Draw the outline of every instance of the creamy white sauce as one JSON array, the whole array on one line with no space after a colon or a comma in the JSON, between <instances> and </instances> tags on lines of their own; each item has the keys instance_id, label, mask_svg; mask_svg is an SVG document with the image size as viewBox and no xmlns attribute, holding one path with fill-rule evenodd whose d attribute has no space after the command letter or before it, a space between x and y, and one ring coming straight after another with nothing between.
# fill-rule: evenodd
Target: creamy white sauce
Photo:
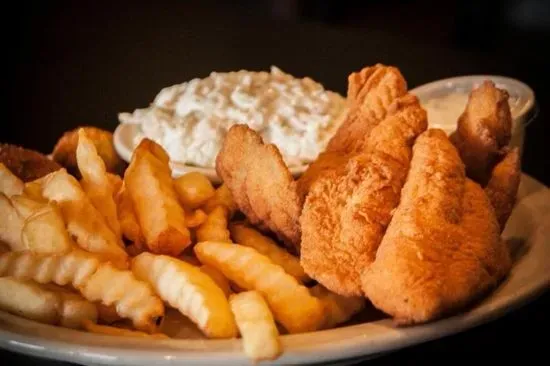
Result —
<instances>
[{"instance_id":1,"label":"creamy white sauce","mask_svg":"<svg viewBox=\"0 0 550 366\"><path fill-rule=\"evenodd\" d=\"M345 98L334 92L324 89L322 85L309 78L296 78L272 66L270 72L253 72L244 70L224 73L213 72L207 77L202 79L198 78L162 89L148 108L138 109L131 113L120 113L119 117L120 123L131 123L140 125L140 133L135 140L135 145L146 136L164 147L172 160L202 167L214 168L216 156L230 127L235 124L246 124L259 133L266 143L273 143L278 147L288 167L296 166L313 161L322 152L341 121L341 117L346 108Z\"/></svg>"},{"instance_id":2,"label":"creamy white sauce","mask_svg":"<svg viewBox=\"0 0 550 366\"><path fill-rule=\"evenodd\" d=\"M439 128L449 133L453 132L456 128L458 119L465 109L468 101L469 91L456 91L443 96L433 97L421 102L428 115L428 120L430 127ZM519 100L510 96L509 103L512 115L512 119L516 117L518 112L518 108L516 108Z\"/></svg>"}]
</instances>

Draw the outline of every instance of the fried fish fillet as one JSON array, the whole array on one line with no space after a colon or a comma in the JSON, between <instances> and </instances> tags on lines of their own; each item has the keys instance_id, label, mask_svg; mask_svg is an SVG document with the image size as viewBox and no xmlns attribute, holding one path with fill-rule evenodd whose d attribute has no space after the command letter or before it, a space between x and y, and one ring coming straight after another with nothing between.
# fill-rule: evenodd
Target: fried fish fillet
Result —
<instances>
[{"instance_id":1,"label":"fried fish fillet","mask_svg":"<svg viewBox=\"0 0 550 366\"><path fill-rule=\"evenodd\" d=\"M480 186L466 177L464 165L458 153L442 130L430 129L421 135L414 145L410 171L402 193L402 198L377 252L375 262L362 273L362 289L374 306L393 317L397 324L404 325L432 321L469 304L497 284L509 271L511 263L509 254L499 235L499 226L490 202Z\"/></svg>"},{"instance_id":2,"label":"fried fish fillet","mask_svg":"<svg viewBox=\"0 0 550 366\"><path fill-rule=\"evenodd\" d=\"M301 254L301 263L307 274L335 293L345 296L362 296L360 274L364 268L372 263L393 211L399 202L401 189L406 179L412 152L411 148L415 140L427 127L427 115L415 95L409 94L397 99L387 110L394 111L375 127L366 142L363 153L353 155L343 169L330 170L314 182L304 204L300 221L302 231Z\"/></svg>"},{"instance_id":3,"label":"fried fish fillet","mask_svg":"<svg viewBox=\"0 0 550 366\"><path fill-rule=\"evenodd\" d=\"M318 178L340 166L345 165L350 155L362 151L373 128L386 117L389 107L395 99L405 95L407 91L406 80L397 68L381 64L377 64L353 73L348 77L348 91L347 95L349 108L343 122L329 142L326 149L308 168L298 180L298 191L301 198L305 197L314 181Z\"/></svg>"},{"instance_id":4,"label":"fried fish fillet","mask_svg":"<svg viewBox=\"0 0 550 366\"><path fill-rule=\"evenodd\" d=\"M62 166L51 160L45 155L37 151L10 144L0 144L0 162L4 164L11 172L24 182L29 182L47 175L62 168Z\"/></svg>"},{"instance_id":5,"label":"fried fish fillet","mask_svg":"<svg viewBox=\"0 0 550 366\"><path fill-rule=\"evenodd\" d=\"M460 155L466 166L466 175L480 184L485 190L496 213L501 230L503 230L514 206L519 185L521 172L521 163L518 148L511 149L509 145L511 137L512 119L508 100L509 96L507 91L497 88L492 81L487 80L471 92L464 112L458 120L457 130L451 135L451 140L458 150Z\"/></svg>"},{"instance_id":6,"label":"fried fish fillet","mask_svg":"<svg viewBox=\"0 0 550 366\"><path fill-rule=\"evenodd\" d=\"M505 149L511 140L512 119L508 101L509 95L507 91L496 87L492 81L487 80L471 92L465 110L458 120L456 130L451 136L451 140L458 150L460 155L466 166L466 175L483 186L488 182L492 170L495 165L505 154Z\"/></svg>"},{"instance_id":7,"label":"fried fish fillet","mask_svg":"<svg viewBox=\"0 0 550 366\"><path fill-rule=\"evenodd\" d=\"M494 168L485 190L496 213L501 231L503 230L515 204L520 181L520 161L519 150L517 147L510 150L507 154Z\"/></svg>"},{"instance_id":8,"label":"fried fish fillet","mask_svg":"<svg viewBox=\"0 0 550 366\"><path fill-rule=\"evenodd\" d=\"M298 221L302 205L296 190L296 184L279 151L274 144L264 144L263 140L256 132L246 125L233 125L228 132L216 160L216 171L230 190L235 202L240 210L245 214L250 222L262 230L269 230L276 234L293 253L299 252L300 238L300 229Z\"/></svg>"}]
</instances>

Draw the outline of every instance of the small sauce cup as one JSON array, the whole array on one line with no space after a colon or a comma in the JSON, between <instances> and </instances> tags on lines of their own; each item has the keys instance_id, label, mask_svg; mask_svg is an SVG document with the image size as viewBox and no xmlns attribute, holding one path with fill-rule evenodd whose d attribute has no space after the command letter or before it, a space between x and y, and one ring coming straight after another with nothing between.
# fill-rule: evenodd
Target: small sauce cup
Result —
<instances>
[{"instance_id":1,"label":"small sauce cup","mask_svg":"<svg viewBox=\"0 0 550 366\"><path fill-rule=\"evenodd\" d=\"M518 80L509 77L490 75L468 75L442 79L413 88L410 92L419 98L421 103L428 113L428 123L430 128L440 128L449 134L455 131L458 118L465 108L471 90L477 87L486 80L494 81L496 87L506 90L509 95L509 103L513 121L510 145L519 147L521 155L523 148L526 127L536 118L538 111L534 91L526 84Z\"/></svg>"}]
</instances>

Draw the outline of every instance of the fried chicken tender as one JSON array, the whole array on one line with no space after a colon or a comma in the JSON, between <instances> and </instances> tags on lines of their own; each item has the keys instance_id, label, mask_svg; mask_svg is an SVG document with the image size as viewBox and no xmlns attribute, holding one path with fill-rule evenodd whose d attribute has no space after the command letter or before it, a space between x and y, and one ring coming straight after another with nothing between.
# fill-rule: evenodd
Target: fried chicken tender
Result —
<instances>
[{"instance_id":1,"label":"fried chicken tender","mask_svg":"<svg viewBox=\"0 0 550 366\"><path fill-rule=\"evenodd\" d=\"M326 149L308 168L298 181L298 190L301 197L305 197L314 181L318 178L338 167L345 164L350 154L362 151L369 136L374 127L386 117L389 107L395 99L404 96L407 91L406 81L401 73L397 68L381 64L377 64L353 73L348 77L348 95L349 110L343 122L329 142Z\"/></svg>"},{"instance_id":2,"label":"fried chicken tender","mask_svg":"<svg viewBox=\"0 0 550 366\"><path fill-rule=\"evenodd\" d=\"M57 163L38 151L23 148L19 146L8 144L0 144L0 163L4 164L7 169L24 182L29 182L47 175L62 168L62 166Z\"/></svg>"},{"instance_id":3,"label":"fried chicken tender","mask_svg":"<svg viewBox=\"0 0 550 366\"><path fill-rule=\"evenodd\" d=\"M98 153L104 162L107 171L111 173L121 174L126 164L118 155L113 144L113 136L111 132L92 126L83 126L64 133L61 138L57 141L52 153L53 160L66 168L68 172L78 177L80 176L76 156L76 151L78 144L78 132L81 128L96 147Z\"/></svg>"},{"instance_id":4,"label":"fried chicken tender","mask_svg":"<svg viewBox=\"0 0 550 366\"><path fill-rule=\"evenodd\" d=\"M292 252L299 252L300 236L299 217L302 204L296 190L296 184L279 151L274 144L264 144L263 140L256 132L246 125L234 125L228 132L216 160L216 171L230 191L237 206L247 217L250 222L262 230L268 230L274 232Z\"/></svg>"},{"instance_id":5,"label":"fried chicken tender","mask_svg":"<svg viewBox=\"0 0 550 366\"><path fill-rule=\"evenodd\" d=\"M506 153L505 147L509 144L511 138L512 118L508 101L509 95L507 91L496 87L492 81L487 80L471 92L465 110L458 120L456 130L451 136L451 140L458 150L460 155L466 166L466 175L483 186L487 184L494 166Z\"/></svg>"},{"instance_id":6,"label":"fried chicken tender","mask_svg":"<svg viewBox=\"0 0 550 366\"><path fill-rule=\"evenodd\" d=\"M480 186L466 177L464 165L458 153L442 130L430 129L419 137L414 145L410 171L402 193L402 198L377 252L375 262L362 273L362 289L373 305L393 317L397 324L405 325L432 321L469 304L497 284L510 269L511 263L508 251L499 236L499 226L490 202Z\"/></svg>"},{"instance_id":7,"label":"fried chicken tender","mask_svg":"<svg viewBox=\"0 0 550 366\"><path fill-rule=\"evenodd\" d=\"M501 231L503 230L515 204L520 181L520 157L518 148L513 148L504 158L504 159L495 166L485 190L496 213Z\"/></svg>"},{"instance_id":8,"label":"fried chicken tender","mask_svg":"<svg viewBox=\"0 0 550 366\"><path fill-rule=\"evenodd\" d=\"M362 296L360 274L364 268L372 263L387 226L391 220L392 212L399 203L401 189L406 179L412 152L412 146L417 136L427 129L427 114L421 107L416 96L409 94L395 100L388 110L387 117L373 128L369 139L365 142L364 152L352 156L344 169L338 169L327 173L313 184L305 202L300 220L302 232L301 255L301 263L307 274L335 293L345 296Z\"/></svg>"}]
</instances>

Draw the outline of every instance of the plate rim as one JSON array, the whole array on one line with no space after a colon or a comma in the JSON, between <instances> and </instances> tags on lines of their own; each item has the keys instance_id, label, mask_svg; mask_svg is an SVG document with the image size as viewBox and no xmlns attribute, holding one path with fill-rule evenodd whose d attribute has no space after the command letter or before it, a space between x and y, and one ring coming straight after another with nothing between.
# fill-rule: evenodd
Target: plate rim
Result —
<instances>
[{"instance_id":1,"label":"plate rim","mask_svg":"<svg viewBox=\"0 0 550 366\"><path fill-rule=\"evenodd\" d=\"M264 364L276 364L288 362L323 362L361 356L381 354L435 339L446 337L497 319L536 299L550 288L550 271L540 273L540 270L533 274L535 280L517 290L506 294L498 294L502 284L490 294L472 308L435 322L404 328L393 328L391 319L387 318L380 320L310 333L280 336L285 350L279 359ZM70 342L47 339L37 335L27 334L27 330L17 331L6 329L6 320L22 324L27 328L39 328L45 331L53 331L59 327L42 324L0 311L0 347L15 352L63 361L99 364L112 364L139 365L152 362L159 365L190 362L194 364L222 364L227 362L249 364L248 360L242 351L240 339L222 340L184 340L178 339L156 340L153 346L146 347L148 340L116 337L109 338L112 342L108 345L95 342L86 343L89 338L106 340L104 337L75 330L63 329L63 333L80 335ZM550 191L543 183L523 173L522 180L534 187L528 191L529 196L542 192L547 195ZM534 235L542 235L550 230L550 225L539 220ZM314 343L306 341L311 334L329 336ZM534 240L543 242L537 245L548 246L548 241L537 236ZM392 328L384 333L376 333L379 327ZM375 332L378 337L368 337L370 332ZM180 347L184 343L189 347Z\"/></svg>"}]
</instances>

